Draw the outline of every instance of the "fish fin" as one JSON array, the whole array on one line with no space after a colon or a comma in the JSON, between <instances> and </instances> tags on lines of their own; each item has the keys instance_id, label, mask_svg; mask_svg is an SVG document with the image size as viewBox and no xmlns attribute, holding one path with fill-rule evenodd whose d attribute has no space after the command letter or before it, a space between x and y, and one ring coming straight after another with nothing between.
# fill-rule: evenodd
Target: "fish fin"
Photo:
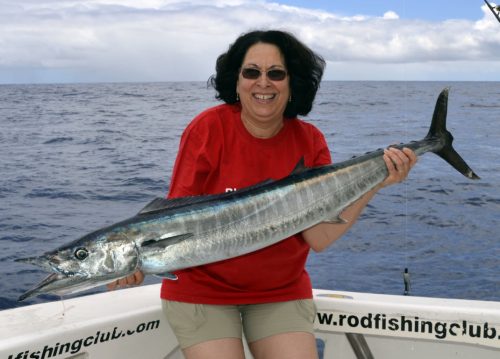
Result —
<instances>
[{"instance_id":1,"label":"fish fin","mask_svg":"<svg viewBox=\"0 0 500 359\"><path fill-rule=\"evenodd\" d=\"M339 216L336 217L332 219L325 221L323 221L323 223L336 224L346 224L349 222L343 218Z\"/></svg>"},{"instance_id":2,"label":"fish fin","mask_svg":"<svg viewBox=\"0 0 500 359\"><path fill-rule=\"evenodd\" d=\"M304 157L301 157L301 158L291 173L292 174L298 174L303 173L303 172L308 170L304 163Z\"/></svg>"},{"instance_id":3,"label":"fish fin","mask_svg":"<svg viewBox=\"0 0 500 359\"><path fill-rule=\"evenodd\" d=\"M167 198L158 197L154 199L138 212L138 216L152 214L166 210L192 205L200 204L209 202L213 200L222 200L248 192L252 191L270 183L275 182L271 179L268 179L251 186L235 191L226 192L226 193L195 196L189 196L169 199ZM301 162L300 161L293 173L307 169L306 167L299 167Z\"/></svg>"},{"instance_id":4,"label":"fish fin","mask_svg":"<svg viewBox=\"0 0 500 359\"><path fill-rule=\"evenodd\" d=\"M271 178L242 189L236 191L232 191L224 193L194 196L190 196L175 198L166 198L158 197L154 199L138 212L137 216L152 214L166 210L174 209L186 206L200 204L209 202L213 200L222 200L247 193L274 182ZM304 164L304 159L301 158L292 172L292 174L299 174L309 169Z\"/></svg>"},{"instance_id":5,"label":"fish fin","mask_svg":"<svg viewBox=\"0 0 500 359\"><path fill-rule=\"evenodd\" d=\"M446 129L446 124L449 88L445 88L439 95L436 103L429 131L425 139L432 140L438 140L443 143L443 147L439 150L435 151L435 153L446 161L459 172L470 179L479 179L479 178L452 146L453 138L452 134Z\"/></svg>"},{"instance_id":6,"label":"fish fin","mask_svg":"<svg viewBox=\"0 0 500 359\"><path fill-rule=\"evenodd\" d=\"M147 247L145 248L159 247L163 248L164 247L177 243L193 236L193 234L191 233L184 233L180 234L168 234L164 236L162 236L157 239L152 239L144 241L141 245L142 248Z\"/></svg>"},{"instance_id":7,"label":"fish fin","mask_svg":"<svg viewBox=\"0 0 500 359\"><path fill-rule=\"evenodd\" d=\"M174 274L169 272L164 272L166 273L162 273L154 274L154 276L161 278L167 279L170 280L176 280L178 279L177 275Z\"/></svg>"},{"instance_id":8,"label":"fish fin","mask_svg":"<svg viewBox=\"0 0 500 359\"><path fill-rule=\"evenodd\" d=\"M188 197L183 197L171 199L163 198L159 197L154 199L149 203L145 207L139 211L138 215L150 214L164 210L169 209L175 208L187 205L195 204L197 203L204 202L211 196L190 196Z\"/></svg>"}]
</instances>

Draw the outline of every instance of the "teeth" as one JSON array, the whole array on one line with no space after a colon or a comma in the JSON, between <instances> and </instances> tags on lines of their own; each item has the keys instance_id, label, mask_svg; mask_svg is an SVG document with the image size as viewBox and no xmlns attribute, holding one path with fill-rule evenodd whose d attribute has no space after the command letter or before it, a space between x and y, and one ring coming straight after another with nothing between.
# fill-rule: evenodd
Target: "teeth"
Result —
<instances>
[{"instance_id":1,"label":"teeth","mask_svg":"<svg viewBox=\"0 0 500 359\"><path fill-rule=\"evenodd\" d=\"M258 94L253 95L258 99L263 100L268 100L274 98L275 96L274 94L270 95Z\"/></svg>"}]
</instances>

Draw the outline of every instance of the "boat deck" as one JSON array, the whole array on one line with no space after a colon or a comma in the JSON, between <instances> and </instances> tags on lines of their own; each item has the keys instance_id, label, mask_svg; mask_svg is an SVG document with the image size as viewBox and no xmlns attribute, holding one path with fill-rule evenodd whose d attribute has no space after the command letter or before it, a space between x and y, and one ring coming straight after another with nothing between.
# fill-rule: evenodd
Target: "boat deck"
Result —
<instances>
[{"instance_id":1,"label":"boat deck","mask_svg":"<svg viewBox=\"0 0 500 359\"><path fill-rule=\"evenodd\" d=\"M500 359L500 302L475 301L314 290L318 311L316 322L316 334L321 357L326 358L358 359L362 358L405 359L437 358ZM79 358L160 358L171 359L182 358L177 342L162 313L159 297L159 285L155 284L47 303L0 311L0 358L12 359Z\"/></svg>"}]
</instances>

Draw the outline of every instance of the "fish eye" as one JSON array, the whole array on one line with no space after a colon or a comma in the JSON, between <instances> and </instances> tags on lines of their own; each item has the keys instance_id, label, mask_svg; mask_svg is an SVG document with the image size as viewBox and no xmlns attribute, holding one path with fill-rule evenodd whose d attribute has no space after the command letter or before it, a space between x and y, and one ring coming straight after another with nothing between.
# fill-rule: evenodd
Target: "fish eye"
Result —
<instances>
[{"instance_id":1,"label":"fish eye","mask_svg":"<svg viewBox=\"0 0 500 359\"><path fill-rule=\"evenodd\" d=\"M79 248L74 251L75 258L77 258L79 260L83 260L88 257L88 253L87 249L83 248Z\"/></svg>"}]
</instances>

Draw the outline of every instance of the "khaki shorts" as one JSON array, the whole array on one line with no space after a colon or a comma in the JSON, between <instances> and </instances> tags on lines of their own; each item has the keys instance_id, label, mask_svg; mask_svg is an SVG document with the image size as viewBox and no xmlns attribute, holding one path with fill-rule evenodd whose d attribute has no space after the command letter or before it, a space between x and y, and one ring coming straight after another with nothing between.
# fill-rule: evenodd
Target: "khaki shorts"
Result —
<instances>
[{"instance_id":1,"label":"khaki shorts","mask_svg":"<svg viewBox=\"0 0 500 359\"><path fill-rule=\"evenodd\" d=\"M316 313L316 308L312 299L248 305L216 305L194 304L162 300L163 312L166 316L168 321L176 336L182 349L207 341L228 338L242 338L242 332L244 332L246 339L249 343L274 335L291 332L304 332L313 333L313 324Z\"/></svg>"}]
</instances>

